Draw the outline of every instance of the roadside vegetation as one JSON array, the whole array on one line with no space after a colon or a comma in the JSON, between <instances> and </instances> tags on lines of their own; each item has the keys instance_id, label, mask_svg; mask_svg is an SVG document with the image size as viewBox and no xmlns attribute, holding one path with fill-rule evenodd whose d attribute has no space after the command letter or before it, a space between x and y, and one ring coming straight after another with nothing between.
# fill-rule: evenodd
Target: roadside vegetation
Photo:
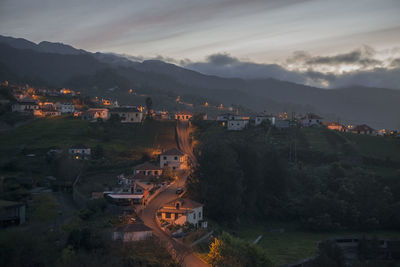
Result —
<instances>
[{"instance_id":1,"label":"roadside vegetation","mask_svg":"<svg viewBox=\"0 0 400 267\"><path fill-rule=\"evenodd\" d=\"M386 152L386 142L396 148L400 143L400 139L377 137L370 137L370 145L368 149L375 149L374 153L368 154L356 135L351 137L324 129L296 129L278 130L266 125L255 127L239 132L229 132L221 128L214 123L199 120L194 122L198 130L194 136L199 144L196 149L198 156L199 166L189 179L188 192L192 197L204 202L207 216L218 223L222 228L238 237L250 241L260 235L264 235L260 242L260 246L266 249L268 255L274 264L285 264L314 254L317 250L317 241L336 235L358 235L363 233L380 234L400 238L400 218L398 212L400 205L400 162L394 157L384 159L391 155L394 148ZM288 221L292 224L288 232L278 233L269 233L266 227L261 230L255 226L266 225L271 221L275 222L275 228L286 230Z\"/></svg>"}]
</instances>

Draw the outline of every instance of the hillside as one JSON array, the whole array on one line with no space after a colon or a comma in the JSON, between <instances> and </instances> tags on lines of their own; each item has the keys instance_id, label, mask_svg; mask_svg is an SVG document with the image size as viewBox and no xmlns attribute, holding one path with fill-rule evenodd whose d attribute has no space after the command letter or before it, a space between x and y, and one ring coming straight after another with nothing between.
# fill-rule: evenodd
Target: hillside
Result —
<instances>
[{"instance_id":1,"label":"hillside","mask_svg":"<svg viewBox=\"0 0 400 267\"><path fill-rule=\"evenodd\" d=\"M156 60L150 60L141 62L133 62L115 55L85 52L65 45L45 43L37 45L26 40L0 38L0 79L9 79L10 76L21 81L40 81L58 87L70 86L92 96L112 96L122 100L126 98L128 89L133 88L139 93L154 96L197 96L204 100L213 101L228 106L232 104L245 106L256 111L280 112L284 111L301 113L310 112L318 113L331 120L339 120L345 123L359 124L366 123L378 129L385 128L400 128L400 121L396 114L400 114L400 91L381 88L352 87L328 90L271 79L259 80L246 80L205 75L171 64Z\"/></svg>"}]
</instances>

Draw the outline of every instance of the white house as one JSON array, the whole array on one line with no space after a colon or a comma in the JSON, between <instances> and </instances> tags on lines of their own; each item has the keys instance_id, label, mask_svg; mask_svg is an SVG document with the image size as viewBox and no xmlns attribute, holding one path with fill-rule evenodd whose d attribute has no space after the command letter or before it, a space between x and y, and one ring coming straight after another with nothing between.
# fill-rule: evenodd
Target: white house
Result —
<instances>
[{"instance_id":1,"label":"white house","mask_svg":"<svg viewBox=\"0 0 400 267\"><path fill-rule=\"evenodd\" d=\"M271 125L275 125L275 117L270 115L271 116L265 115L259 115L255 117L255 126L261 125L260 124L264 121L269 121Z\"/></svg>"},{"instance_id":2,"label":"white house","mask_svg":"<svg viewBox=\"0 0 400 267\"><path fill-rule=\"evenodd\" d=\"M282 129L286 128L290 128L291 124L292 123L288 120L283 120L279 119L275 121L275 125L273 125L277 128Z\"/></svg>"},{"instance_id":3,"label":"white house","mask_svg":"<svg viewBox=\"0 0 400 267\"><path fill-rule=\"evenodd\" d=\"M86 111L83 111L81 114L82 119L93 120L100 119L104 120L108 120L110 116L109 111L108 109L104 108L91 108Z\"/></svg>"},{"instance_id":4,"label":"white house","mask_svg":"<svg viewBox=\"0 0 400 267\"><path fill-rule=\"evenodd\" d=\"M148 227L142 223L136 223L132 224L129 224L125 226L115 228L112 233L112 241L133 242L143 240L144 240L152 236L153 232L151 228Z\"/></svg>"},{"instance_id":5,"label":"white house","mask_svg":"<svg viewBox=\"0 0 400 267\"><path fill-rule=\"evenodd\" d=\"M134 168L134 174L140 174L156 176L160 176L162 173L162 168L148 162L145 162L145 163L138 165Z\"/></svg>"},{"instance_id":6,"label":"white house","mask_svg":"<svg viewBox=\"0 0 400 267\"><path fill-rule=\"evenodd\" d=\"M20 225L24 223L25 223L25 204L17 202L8 201L4 200L0 200L0 227L3 226Z\"/></svg>"},{"instance_id":7,"label":"white house","mask_svg":"<svg viewBox=\"0 0 400 267\"><path fill-rule=\"evenodd\" d=\"M168 150L161 154L160 157L160 167L162 168L168 166L172 168L173 170L182 169L186 169L187 167L187 156L182 152L176 148L175 148Z\"/></svg>"},{"instance_id":8,"label":"white house","mask_svg":"<svg viewBox=\"0 0 400 267\"><path fill-rule=\"evenodd\" d=\"M203 220L203 204L197 202L186 198L179 198L166 204L161 208L159 209L158 214L161 219L169 222L173 224L177 224L182 225L186 223L186 222L195 225L197 228Z\"/></svg>"},{"instance_id":9,"label":"white house","mask_svg":"<svg viewBox=\"0 0 400 267\"><path fill-rule=\"evenodd\" d=\"M70 114L74 113L75 109L75 107L73 103L56 103L57 110L63 114Z\"/></svg>"},{"instance_id":10,"label":"white house","mask_svg":"<svg viewBox=\"0 0 400 267\"><path fill-rule=\"evenodd\" d=\"M240 120L229 120L227 123L227 129L235 131L242 130L249 124L249 120L247 118L246 120L242 119Z\"/></svg>"},{"instance_id":11,"label":"white house","mask_svg":"<svg viewBox=\"0 0 400 267\"><path fill-rule=\"evenodd\" d=\"M144 117L143 114L138 108L134 107L121 107L117 108L114 108L110 110L111 115L114 114L118 115L121 120L122 123L138 123L142 122Z\"/></svg>"},{"instance_id":12,"label":"white house","mask_svg":"<svg viewBox=\"0 0 400 267\"><path fill-rule=\"evenodd\" d=\"M23 99L18 101L12 105L12 112L22 112L33 113L34 111L39 109L39 106L37 101L33 99L25 98Z\"/></svg>"},{"instance_id":13,"label":"white house","mask_svg":"<svg viewBox=\"0 0 400 267\"><path fill-rule=\"evenodd\" d=\"M72 158L78 160L85 159L89 159L91 154L91 149L87 147L84 145L76 145L72 147L68 150L68 151Z\"/></svg>"},{"instance_id":14,"label":"white house","mask_svg":"<svg viewBox=\"0 0 400 267\"><path fill-rule=\"evenodd\" d=\"M229 114L222 114L217 116L217 121L222 122L228 122L230 120L248 120L251 118L247 116L246 116L231 114L227 113Z\"/></svg>"},{"instance_id":15,"label":"white house","mask_svg":"<svg viewBox=\"0 0 400 267\"><path fill-rule=\"evenodd\" d=\"M312 113L308 113L306 116L301 119L301 123L303 127L321 126L323 118L319 116Z\"/></svg>"}]
</instances>

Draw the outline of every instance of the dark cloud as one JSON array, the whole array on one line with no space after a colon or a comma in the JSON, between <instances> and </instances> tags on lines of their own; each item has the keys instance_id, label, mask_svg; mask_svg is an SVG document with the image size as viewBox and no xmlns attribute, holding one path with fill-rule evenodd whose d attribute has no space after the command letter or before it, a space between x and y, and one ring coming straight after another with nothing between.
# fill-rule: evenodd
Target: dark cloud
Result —
<instances>
[{"instance_id":1,"label":"dark cloud","mask_svg":"<svg viewBox=\"0 0 400 267\"><path fill-rule=\"evenodd\" d=\"M399 68L400 68L400 58L397 58L392 60L390 65L392 66L390 67Z\"/></svg>"},{"instance_id":2,"label":"dark cloud","mask_svg":"<svg viewBox=\"0 0 400 267\"><path fill-rule=\"evenodd\" d=\"M288 58L287 63L291 64L295 63L299 63L309 65L325 65L329 66L348 65L358 65L364 67L371 66L376 67L374 66L383 65L381 61L374 58L376 51L372 48L368 46L364 46L354 50L347 53L344 53L331 56L313 56L308 53L303 51L299 51L295 52L292 56Z\"/></svg>"},{"instance_id":3,"label":"dark cloud","mask_svg":"<svg viewBox=\"0 0 400 267\"><path fill-rule=\"evenodd\" d=\"M181 66L206 74L232 78L233 77L248 79L264 79L271 78L319 87L332 88L343 87L354 85L400 89L400 58L396 58L390 61L389 67L383 67L386 61L375 59L377 53L374 49L367 46L345 53L329 56L313 56L306 52L302 51L295 52L285 63L292 66L290 70L284 65L272 64L259 64L246 61L242 61L226 53L220 53L211 55L207 57L205 62L192 62L188 60L180 61ZM343 72L339 73L322 71L317 68L322 65L333 67L348 66L357 67L356 70Z\"/></svg>"},{"instance_id":4,"label":"dark cloud","mask_svg":"<svg viewBox=\"0 0 400 267\"><path fill-rule=\"evenodd\" d=\"M212 64L219 65L217 66L222 66L236 64L240 63L240 61L236 58L232 57L228 54L224 53L225 54L216 54L210 55L207 57L207 61Z\"/></svg>"},{"instance_id":5,"label":"dark cloud","mask_svg":"<svg viewBox=\"0 0 400 267\"><path fill-rule=\"evenodd\" d=\"M257 79L272 78L299 83L306 83L306 77L296 72L286 70L286 69L276 64L259 64L250 62L242 61L225 53L217 53L219 54L214 54L207 57L205 62L197 62L185 61L181 62L184 67L206 74L232 78L235 77L245 79Z\"/></svg>"}]
</instances>

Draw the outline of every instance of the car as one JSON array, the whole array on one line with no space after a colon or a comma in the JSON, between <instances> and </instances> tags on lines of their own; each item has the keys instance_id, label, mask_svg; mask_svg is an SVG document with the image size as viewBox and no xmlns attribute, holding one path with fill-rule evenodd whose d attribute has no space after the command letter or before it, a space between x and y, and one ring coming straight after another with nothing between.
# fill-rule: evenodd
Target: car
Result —
<instances>
[{"instance_id":1,"label":"car","mask_svg":"<svg viewBox=\"0 0 400 267\"><path fill-rule=\"evenodd\" d=\"M176 193L177 194L182 194L184 191L184 189L182 188L177 188Z\"/></svg>"}]
</instances>

